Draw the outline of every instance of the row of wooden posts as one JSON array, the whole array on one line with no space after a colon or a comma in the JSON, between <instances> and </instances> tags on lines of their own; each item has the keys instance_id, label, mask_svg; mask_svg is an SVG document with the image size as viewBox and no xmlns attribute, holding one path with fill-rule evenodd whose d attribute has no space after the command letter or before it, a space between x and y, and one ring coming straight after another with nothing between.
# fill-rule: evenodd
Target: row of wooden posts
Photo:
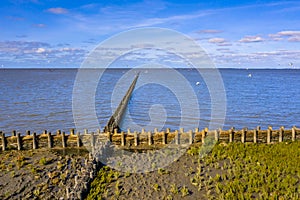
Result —
<instances>
[{"instance_id":1,"label":"row of wooden posts","mask_svg":"<svg viewBox=\"0 0 300 200\"><path fill-rule=\"evenodd\" d=\"M27 130L24 136L13 130L11 136L5 136L5 133L0 131L2 148L3 151L11 148L20 150L25 149L51 148L56 147L80 147L83 145L95 146L95 144L97 137L102 141L107 140L119 146L137 146L141 144L151 145L160 144L165 145L171 143L179 145L180 144L190 144L200 142L205 143L205 138L208 136L216 141L233 142L239 141L243 143L247 142L260 143L282 142L287 138L292 141L294 141L300 137L296 135L300 130L294 126L289 130L285 130L283 126L278 130L273 130L271 126L266 130L260 130L260 126L253 130L249 130L245 128L241 130L236 130L232 128L228 130L221 130L221 129L210 131L206 128L201 131L197 128L193 131L184 132L184 129L176 130L172 132L168 129L160 132L156 129L152 132L146 132L143 129L141 133L135 132L137 131L131 132L129 128L126 134L125 132L118 133L116 128L113 133L108 132L102 133L98 130L96 133L92 132L89 134L87 129L84 130L84 134L82 136L78 131L75 135L75 129L70 129L70 134L66 134L58 130L54 136L49 132L45 131L41 134L31 133Z\"/></svg>"}]
</instances>

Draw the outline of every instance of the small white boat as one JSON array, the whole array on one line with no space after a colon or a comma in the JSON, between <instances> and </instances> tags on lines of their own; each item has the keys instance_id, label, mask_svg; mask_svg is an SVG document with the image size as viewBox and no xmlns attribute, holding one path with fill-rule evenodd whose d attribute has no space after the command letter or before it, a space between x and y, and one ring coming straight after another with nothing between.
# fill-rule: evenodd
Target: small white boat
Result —
<instances>
[{"instance_id":1,"label":"small white boat","mask_svg":"<svg viewBox=\"0 0 300 200\"><path fill-rule=\"evenodd\" d=\"M251 72L250 74L249 72L248 77L251 78L252 76Z\"/></svg>"},{"instance_id":2,"label":"small white boat","mask_svg":"<svg viewBox=\"0 0 300 200\"><path fill-rule=\"evenodd\" d=\"M200 82L196 82L196 85L200 85Z\"/></svg>"}]
</instances>

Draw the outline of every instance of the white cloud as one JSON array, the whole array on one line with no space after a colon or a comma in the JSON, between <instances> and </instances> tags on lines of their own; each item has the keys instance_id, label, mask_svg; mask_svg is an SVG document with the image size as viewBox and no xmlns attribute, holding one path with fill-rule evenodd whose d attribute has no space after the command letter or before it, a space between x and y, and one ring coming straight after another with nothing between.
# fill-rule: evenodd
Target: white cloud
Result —
<instances>
[{"instance_id":1,"label":"white cloud","mask_svg":"<svg viewBox=\"0 0 300 200\"><path fill-rule=\"evenodd\" d=\"M263 42L264 40L262 37L258 36L245 36L245 37L239 40L239 42L247 43L258 42Z\"/></svg>"},{"instance_id":2,"label":"white cloud","mask_svg":"<svg viewBox=\"0 0 300 200\"><path fill-rule=\"evenodd\" d=\"M42 53L46 52L46 49L44 48L39 48L34 52L38 53Z\"/></svg>"},{"instance_id":3,"label":"white cloud","mask_svg":"<svg viewBox=\"0 0 300 200\"><path fill-rule=\"evenodd\" d=\"M208 42L213 43L224 43L227 41L223 38L212 38L208 40Z\"/></svg>"},{"instance_id":4,"label":"white cloud","mask_svg":"<svg viewBox=\"0 0 300 200\"><path fill-rule=\"evenodd\" d=\"M300 36L296 36L288 38L288 41L291 42L300 42Z\"/></svg>"},{"instance_id":5,"label":"white cloud","mask_svg":"<svg viewBox=\"0 0 300 200\"><path fill-rule=\"evenodd\" d=\"M68 13L68 10L64 8L58 7L54 8L50 8L46 10L49 12L55 14L64 14Z\"/></svg>"},{"instance_id":6,"label":"white cloud","mask_svg":"<svg viewBox=\"0 0 300 200\"><path fill-rule=\"evenodd\" d=\"M202 33L207 34L215 34L223 32L221 30L209 29L204 29L206 30L201 30L197 31L197 33L201 33L202 35Z\"/></svg>"},{"instance_id":7,"label":"white cloud","mask_svg":"<svg viewBox=\"0 0 300 200\"><path fill-rule=\"evenodd\" d=\"M300 31L280 31L282 32L278 32L277 35L284 36L300 36Z\"/></svg>"}]
</instances>

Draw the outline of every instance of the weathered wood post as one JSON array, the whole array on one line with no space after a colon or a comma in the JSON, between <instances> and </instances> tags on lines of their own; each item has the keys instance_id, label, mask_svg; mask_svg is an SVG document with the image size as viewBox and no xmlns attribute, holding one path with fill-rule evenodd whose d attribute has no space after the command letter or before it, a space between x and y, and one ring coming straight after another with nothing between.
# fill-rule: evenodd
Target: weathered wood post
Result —
<instances>
[{"instance_id":1,"label":"weathered wood post","mask_svg":"<svg viewBox=\"0 0 300 200\"><path fill-rule=\"evenodd\" d=\"M232 127L229 131L229 141L231 144L234 140L234 129L236 128Z\"/></svg>"},{"instance_id":2,"label":"weathered wood post","mask_svg":"<svg viewBox=\"0 0 300 200\"><path fill-rule=\"evenodd\" d=\"M272 128L270 125L267 130L267 144L270 144L271 143L272 135Z\"/></svg>"},{"instance_id":3,"label":"weathered wood post","mask_svg":"<svg viewBox=\"0 0 300 200\"><path fill-rule=\"evenodd\" d=\"M184 132L184 128L180 128L180 133L183 134Z\"/></svg>"},{"instance_id":4,"label":"weathered wood post","mask_svg":"<svg viewBox=\"0 0 300 200\"><path fill-rule=\"evenodd\" d=\"M11 136L16 136L16 130L12 130L12 132Z\"/></svg>"},{"instance_id":5,"label":"weathered wood post","mask_svg":"<svg viewBox=\"0 0 300 200\"><path fill-rule=\"evenodd\" d=\"M17 149L20 150L22 149L22 144L21 133L17 133Z\"/></svg>"},{"instance_id":6,"label":"weathered wood post","mask_svg":"<svg viewBox=\"0 0 300 200\"><path fill-rule=\"evenodd\" d=\"M48 143L48 148L52 148L53 147L53 143L52 139L51 132L49 132L47 133Z\"/></svg>"},{"instance_id":7,"label":"weathered wood post","mask_svg":"<svg viewBox=\"0 0 300 200\"><path fill-rule=\"evenodd\" d=\"M78 132L76 133L77 139L77 147L81 147L80 134L80 132Z\"/></svg>"},{"instance_id":8,"label":"weathered wood post","mask_svg":"<svg viewBox=\"0 0 300 200\"><path fill-rule=\"evenodd\" d=\"M176 131L175 129L175 144L178 145L180 144L180 134L177 129Z\"/></svg>"},{"instance_id":9,"label":"weathered wood post","mask_svg":"<svg viewBox=\"0 0 300 200\"><path fill-rule=\"evenodd\" d=\"M203 145L205 143L205 139L206 133L205 128L204 130L202 130L201 134L202 138L201 141Z\"/></svg>"},{"instance_id":10,"label":"weathered wood post","mask_svg":"<svg viewBox=\"0 0 300 200\"><path fill-rule=\"evenodd\" d=\"M154 134L157 134L158 133L158 129L156 128L154 128Z\"/></svg>"},{"instance_id":11,"label":"weathered wood post","mask_svg":"<svg viewBox=\"0 0 300 200\"><path fill-rule=\"evenodd\" d=\"M118 133L118 129L116 127L114 130L114 134L117 134Z\"/></svg>"},{"instance_id":12,"label":"weathered wood post","mask_svg":"<svg viewBox=\"0 0 300 200\"><path fill-rule=\"evenodd\" d=\"M215 137L215 141L218 142L220 137L221 129L218 129L214 131Z\"/></svg>"},{"instance_id":13,"label":"weathered wood post","mask_svg":"<svg viewBox=\"0 0 300 200\"><path fill-rule=\"evenodd\" d=\"M37 149L38 145L37 143L36 132L33 132L33 149Z\"/></svg>"},{"instance_id":14,"label":"weathered wood post","mask_svg":"<svg viewBox=\"0 0 300 200\"><path fill-rule=\"evenodd\" d=\"M88 129L84 129L84 135L87 135L88 133Z\"/></svg>"},{"instance_id":15,"label":"weathered wood post","mask_svg":"<svg viewBox=\"0 0 300 200\"><path fill-rule=\"evenodd\" d=\"M125 139L125 135L123 131L121 133L121 146L125 146L126 142Z\"/></svg>"},{"instance_id":16,"label":"weathered wood post","mask_svg":"<svg viewBox=\"0 0 300 200\"><path fill-rule=\"evenodd\" d=\"M75 133L75 130L76 129L72 128L70 130L70 134L72 137Z\"/></svg>"},{"instance_id":17,"label":"weathered wood post","mask_svg":"<svg viewBox=\"0 0 300 200\"><path fill-rule=\"evenodd\" d=\"M167 140L165 131L162 131L162 143L163 145L167 144Z\"/></svg>"},{"instance_id":18,"label":"weathered wood post","mask_svg":"<svg viewBox=\"0 0 300 200\"><path fill-rule=\"evenodd\" d=\"M242 130L241 137L241 142L244 143L246 142L246 136L247 128L243 128Z\"/></svg>"},{"instance_id":19,"label":"weathered wood post","mask_svg":"<svg viewBox=\"0 0 300 200\"><path fill-rule=\"evenodd\" d=\"M30 135L30 131L28 130L26 130L26 136L29 136Z\"/></svg>"},{"instance_id":20,"label":"weathered wood post","mask_svg":"<svg viewBox=\"0 0 300 200\"><path fill-rule=\"evenodd\" d=\"M150 147L153 143L152 134L149 130L148 135L148 144Z\"/></svg>"},{"instance_id":21,"label":"weathered wood post","mask_svg":"<svg viewBox=\"0 0 300 200\"><path fill-rule=\"evenodd\" d=\"M112 135L109 131L105 134L107 134L107 138L109 142L112 142Z\"/></svg>"},{"instance_id":22,"label":"weathered wood post","mask_svg":"<svg viewBox=\"0 0 300 200\"><path fill-rule=\"evenodd\" d=\"M127 134L130 135L131 134L130 129L129 127L127 130Z\"/></svg>"},{"instance_id":23,"label":"weathered wood post","mask_svg":"<svg viewBox=\"0 0 300 200\"><path fill-rule=\"evenodd\" d=\"M61 130L57 130L56 134L57 136L61 135Z\"/></svg>"},{"instance_id":24,"label":"weathered wood post","mask_svg":"<svg viewBox=\"0 0 300 200\"><path fill-rule=\"evenodd\" d=\"M166 128L166 133L169 134L170 132L170 128Z\"/></svg>"},{"instance_id":25,"label":"weathered wood post","mask_svg":"<svg viewBox=\"0 0 300 200\"><path fill-rule=\"evenodd\" d=\"M41 133L43 134L47 134L47 130L45 130Z\"/></svg>"},{"instance_id":26,"label":"weathered wood post","mask_svg":"<svg viewBox=\"0 0 300 200\"><path fill-rule=\"evenodd\" d=\"M295 141L296 139L296 128L294 125L292 128L292 141Z\"/></svg>"},{"instance_id":27,"label":"weathered wood post","mask_svg":"<svg viewBox=\"0 0 300 200\"><path fill-rule=\"evenodd\" d=\"M66 143L65 132L62 132L62 137L61 135L62 143L62 148L65 148L66 147Z\"/></svg>"},{"instance_id":28,"label":"weathered wood post","mask_svg":"<svg viewBox=\"0 0 300 200\"><path fill-rule=\"evenodd\" d=\"M194 135L192 130L190 130L189 133L189 144L191 145L193 143Z\"/></svg>"},{"instance_id":29,"label":"weathered wood post","mask_svg":"<svg viewBox=\"0 0 300 200\"><path fill-rule=\"evenodd\" d=\"M195 134L199 133L199 128L195 128Z\"/></svg>"},{"instance_id":30,"label":"weathered wood post","mask_svg":"<svg viewBox=\"0 0 300 200\"><path fill-rule=\"evenodd\" d=\"M5 151L7 146L7 142L5 137L5 133L3 133L1 134L2 144L2 150Z\"/></svg>"},{"instance_id":31,"label":"weathered wood post","mask_svg":"<svg viewBox=\"0 0 300 200\"><path fill-rule=\"evenodd\" d=\"M258 132L260 129L260 128L258 125L257 128L253 130L253 142L256 143L257 143L258 139Z\"/></svg>"},{"instance_id":32,"label":"weathered wood post","mask_svg":"<svg viewBox=\"0 0 300 200\"><path fill-rule=\"evenodd\" d=\"M139 142L139 137L136 131L134 131L134 145L137 146L138 146Z\"/></svg>"},{"instance_id":33,"label":"weathered wood post","mask_svg":"<svg viewBox=\"0 0 300 200\"><path fill-rule=\"evenodd\" d=\"M284 128L282 125L279 130L279 142L283 142Z\"/></svg>"},{"instance_id":34,"label":"weathered wood post","mask_svg":"<svg viewBox=\"0 0 300 200\"><path fill-rule=\"evenodd\" d=\"M93 149L95 145L95 141L94 132L91 132L90 137L90 142L92 149Z\"/></svg>"}]
</instances>

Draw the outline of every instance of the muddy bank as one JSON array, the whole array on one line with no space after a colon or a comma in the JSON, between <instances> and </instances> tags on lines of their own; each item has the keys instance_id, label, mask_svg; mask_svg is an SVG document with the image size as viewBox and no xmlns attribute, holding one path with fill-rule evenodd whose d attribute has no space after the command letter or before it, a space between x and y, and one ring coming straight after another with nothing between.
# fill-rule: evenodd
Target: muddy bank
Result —
<instances>
[{"instance_id":1,"label":"muddy bank","mask_svg":"<svg viewBox=\"0 0 300 200\"><path fill-rule=\"evenodd\" d=\"M54 149L50 150L44 149L34 150L18 151L14 150L0 153L0 199L58 199L62 198L66 199L68 195L70 195L75 184L75 177L83 174L84 173L82 169L86 168L88 161L88 152L84 148L80 149Z\"/></svg>"}]
</instances>

